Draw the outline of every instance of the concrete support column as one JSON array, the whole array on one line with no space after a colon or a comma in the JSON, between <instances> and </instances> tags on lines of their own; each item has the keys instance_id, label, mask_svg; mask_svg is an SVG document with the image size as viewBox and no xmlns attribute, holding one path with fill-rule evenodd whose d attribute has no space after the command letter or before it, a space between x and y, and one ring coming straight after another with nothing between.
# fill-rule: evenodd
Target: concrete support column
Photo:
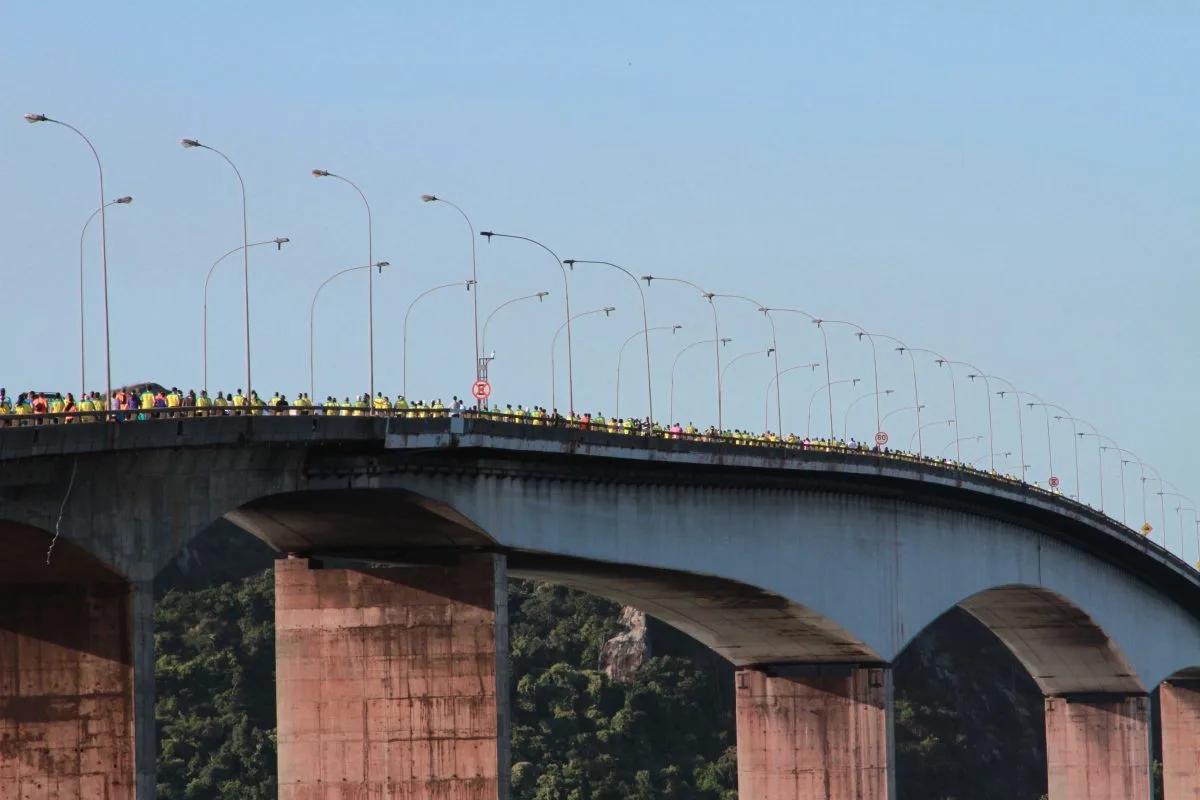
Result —
<instances>
[{"instance_id":1,"label":"concrete support column","mask_svg":"<svg viewBox=\"0 0 1200 800\"><path fill-rule=\"evenodd\" d=\"M483 800L509 797L508 650L506 562L504 556L468 555L456 565L370 569L322 568L318 562L294 558L275 562L279 792L281 800L341 800L352 797L457 800Z\"/></svg>"},{"instance_id":2,"label":"concrete support column","mask_svg":"<svg viewBox=\"0 0 1200 800\"><path fill-rule=\"evenodd\" d=\"M1164 797L1168 800L1200 800L1200 680L1170 680L1161 684L1159 690L1159 704L1161 723Z\"/></svg>"},{"instance_id":3,"label":"concrete support column","mask_svg":"<svg viewBox=\"0 0 1200 800\"><path fill-rule=\"evenodd\" d=\"M1149 726L1150 702L1148 696L1100 695L1080 695L1045 698L1045 721L1047 752L1048 795L1050 800L1148 800L1151 796L1151 772Z\"/></svg>"},{"instance_id":4,"label":"concrete support column","mask_svg":"<svg viewBox=\"0 0 1200 800\"><path fill-rule=\"evenodd\" d=\"M155 747L153 653L153 597L149 585L106 580L47 583L15 582L0 587L0 798L75 800L153 800L155 793Z\"/></svg>"},{"instance_id":5,"label":"concrete support column","mask_svg":"<svg viewBox=\"0 0 1200 800\"><path fill-rule=\"evenodd\" d=\"M739 799L746 800L891 800L895 799L891 669L835 665L803 667L771 667L764 669L741 669L735 675Z\"/></svg>"}]
</instances>

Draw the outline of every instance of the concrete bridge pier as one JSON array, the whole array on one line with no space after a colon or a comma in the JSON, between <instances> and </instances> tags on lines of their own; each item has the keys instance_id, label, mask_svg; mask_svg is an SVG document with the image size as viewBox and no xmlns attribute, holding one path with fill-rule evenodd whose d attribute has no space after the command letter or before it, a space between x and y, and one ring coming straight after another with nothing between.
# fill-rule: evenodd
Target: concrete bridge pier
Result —
<instances>
[{"instance_id":1,"label":"concrete bridge pier","mask_svg":"<svg viewBox=\"0 0 1200 800\"><path fill-rule=\"evenodd\" d=\"M1162 682L1159 689L1159 704L1161 723L1164 796L1167 800L1200 799L1200 679L1171 680Z\"/></svg>"},{"instance_id":2,"label":"concrete bridge pier","mask_svg":"<svg viewBox=\"0 0 1200 800\"><path fill-rule=\"evenodd\" d=\"M155 759L153 593L149 583L130 583L111 575L65 570L43 564L29 565L24 574L0 574L0 798L75 800L153 800L155 793Z\"/></svg>"},{"instance_id":3,"label":"concrete bridge pier","mask_svg":"<svg viewBox=\"0 0 1200 800\"><path fill-rule=\"evenodd\" d=\"M891 800L895 797L893 717L891 669L882 666L830 665L776 665L738 670L735 675L739 798L746 800Z\"/></svg>"},{"instance_id":4,"label":"concrete bridge pier","mask_svg":"<svg viewBox=\"0 0 1200 800\"><path fill-rule=\"evenodd\" d=\"M1151 794L1150 699L1145 695L1080 694L1045 698L1048 793L1049 800L1150 800Z\"/></svg>"},{"instance_id":5,"label":"concrete bridge pier","mask_svg":"<svg viewBox=\"0 0 1200 800\"><path fill-rule=\"evenodd\" d=\"M509 797L507 576L504 556L467 554L451 565L356 569L292 557L275 563L279 795L282 800L342 800L347 797L399 797L480 800Z\"/></svg>"}]
</instances>

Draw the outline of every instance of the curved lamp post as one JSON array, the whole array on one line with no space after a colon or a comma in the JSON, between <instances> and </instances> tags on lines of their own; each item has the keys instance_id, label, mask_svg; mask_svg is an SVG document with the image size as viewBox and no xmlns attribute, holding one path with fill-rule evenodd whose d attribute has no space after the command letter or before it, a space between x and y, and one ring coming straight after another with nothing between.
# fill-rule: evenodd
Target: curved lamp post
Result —
<instances>
[{"instance_id":1,"label":"curved lamp post","mask_svg":"<svg viewBox=\"0 0 1200 800\"><path fill-rule=\"evenodd\" d=\"M433 287L421 293L408 305L404 318L402 333L402 390L405 396L408 397L407 386L407 335L409 316L414 306L424 297L439 290L465 285L468 293L476 283L474 279L467 279Z\"/></svg>"},{"instance_id":2,"label":"curved lamp post","mask_svg":"<svg viewBox=\"0 0 1200 800\"><path fill-rule=\"evenodd\" d=\"M473 285L477 286L477 265L475 232L473 224L468 216L459 206L452 202L432 194L421 195L421 200L426 203L440 202L456 210L469 227L470 235ZM480 335L478 305L478 288L473 294L474 354L475 364L474 371L476 382L480 379L482 375L480 360Z\"/></svg>"},{"instance_id":3,"label":"curved lamp post","mask_svg":"<svg viewBox=\"0 0 1200 800\"><path fill-rule=\"evenodd\" d=\"M1096 437L1098 449L1098 457L1102 462L1103 453L1110 449L1117 451L1119 466L1119 477L1121 488L1122 512L1121 522L1127 525L1126 501L1123 462L1120 456L1120 447L1114 440L1107 436L1097 432L1085 433L1080 434L1081 437L1090 435ZM1112 447L1106 447L1101 445L1101 441L1107 441Z\"/></svg>"},{"instance_id":4,"label":"curved lamp post","mask_svg":"<svg viewBox=\"0 0 1200 800\"><path fill-rule=\"evenodd\" d=\"M879 398L880 394L878 372L877 352L874 340L865 329L855 323L847 321L818 319L813 322L819 327L825 323L846 325L855 329L857 337L861 341L865 336L871 347L873 363L873 375L876 417L876 432L881 431L880 425L881 421L880 404Z\"/></svg>"},{"instance_id":5,"label":"curved lamp post","mask_svg":"<svg viewBox=\"0 0 1200 800\"><path fill-rule=\"evenodd\" d=\"M818 323L817 329L821 334L823 341L827 385L832 383L827 333ZM807 312L795 308L769 307L764 309L764 313L775 312L782 312L799 314L806 317L813 323L817 323L817 318ZM830 438L833 439L835 434L832 396L830 392L828 407L830 427ZM809 419L809 428L811 423L811 419Z\"/></svg>"},{"instance_id":6,"label":"curved lamp post","mask_svg":"<svg viewBox=\"0 0 1200 800\"><path fill-rule=\"evenodd\" d=\"M575 264L588 264L608 266L621 272L630 278L639 292L643 321L643 334L645 343L646 378L647 384L649 422L652 428L654 422L651 359L648 333L649 329L645 297L639 281L629 270L614 263L606 261L592 260L566 259L562 262L573 269ZM618 387L619 385L619 367L618 369ZM675 326L676 330L681 326Z\"/></svg>"},{"instance_id":7,"label":"curved lamp post","mask_svg":"<svg viewBox=\"0 0 1200 800\"><path fill-rule=\"evenodd\" d=\"M769 400L772 388L772 384L778 383L780 377L790 372L802 369L809 369L813 370L822 365L818 362L813 363L793 366L782 370L768 382L764 398L764 424L763 429L766 430L768 426L769 410ZM781 431L780 437L782 440L783 436Z\"/></svg>"},{"instance_id":8,"label":"curved lamp post","mask_svg":"<svg viewBox=\"0 0 1200 800\"><path fill-rule=\"evenodd\" d=\"M89 138L73 125L44 115L44 114L24 114L24 119L31 124L46 122L62 126L72 131L84 141L93 155L98 170L101 228L102 274L105 342L106 384L105 407L111 408L112 398L111 353L108 290L106 220L105 209L107 205L105 198L103 167L98 152Z\"/></svg>"},{"instance_id":9,"label":"curved lamp post","mask_svg":"<svg viewBox=\"0 0 1200 800\"><path fill-rule=\"evenodd\" d=\"M249 248L247 214L246 194L244 181L240 171L231 159L222 152L195 139L183 138L179 143L186 149L198 148L211 151L223 159L233 170L239 182L242 204L242 223L243 245L241 249L243 256L243 278L245 318L246 376L246 397L250 398L252 391L251 349L250 296L248 262L248 252Z\"/></svg>"},{"instance_id":10,"label":"curved lamp post","mask_svg":"<svg viewBox=\"0 0 1200 800\"><path fill-rule=\"evenodd\" d=\"M903 346L898 350L907 351L911 353L923 353L933 356L934 362L940 367L946 366L950 378L952 405L952 414L956 427L959 416L957 404L956 384L953 369L949 361L936 352L925 348L914 348ZM961 462L961 453L957 439L954 443L956 448L956 461Z\"/></svg>"},{"instance_id":11,"label":"curved lamp post","mask_svg":"<svg viewBox=\"0 0 1200 800\"><path fill-rule=\"evenodd\" d=\"M202 324L202 381L204 392L208 392L207 367L207 313L209 284L216 267L227 257L243 249L248 246L241 246L229 250L213 263L207 273L204 285ZM278 237L273 239L249 244L248 247L252 247L270 244L277 244L277 250L281 250L283 244L287 243L291 240L286 237Z\"/></svg>"},{"instance_id":12,"label":"curved lamp post","mask_svg":"<svg viewBox=\"0 0 1200 800\"><path fill-rule=\"evenodd\" d=\"M1075 481L1076 490L1075 495L1075 500L1081 502L1081 490L1079 460L1078 445L1079 438L1077 434L1076 423L1077 420L1064 408L1055 404L1043 403L1041 404L1049 409L1054 409L1063 413L1053 417L1057 421L1067 420L1071 422L1072 428L1072 437L1074 461Z\"/></svg>"},{"instance_id":13,"label":"curved lamp post","mask_svg":"<svg viewBox=\"0 0 1200 800\"><path fill-rule=\"evenodd\" d=\"M125 196L109 201L94 211L86 220L80 234L79 289L80 364L81 378L79 398L82 400L86 395L85 323L84 266L84 249L85 235L92 220L105 209L115 204L127 205L134 199L130 196Z\"/></svg>"},{"instance_id":14,"label":"curved lamp post","mask_svg":"<svg viewBox=\"0 0 1200 800\"><path fill-rule=\"evenodd\" d=\"M987 458L991 458L991 471L995 471L994 465L996 456L1000 456L1006 460L1013 455L1011 451L1001 452L994 451L989 454L978 458L972 461L972 466L979 466L978 462L982 461Z\"/></svg>"},{"instance_id":15,"label":"curved lamp post","mask_svg":"<svg viewBox=\"0 0 1200 800\"><path fill-rule=\"evenodd\" d=\"M774 366L776 378L775 387L777 395L777 424L778 432L782 437L782 418L781 385L778 379L780 374L776 326L770 312L770 308L761 303L746 296L737 294L728 294L716 293L713 297L736 299L752 304L759 312L763 313L771 328L772 340L772 345L768 353L768 357L774 354Z\"/></svg>"},{"instance_id":16,"label":"curved lamp post","mask_svg":"<svg viewBox=\"0 0 1200 800\"><path fill-rule=\"evenodd\" d=\"M690 350L698 346L716 342L717 347L725 346L733 340L728 337L716 340L708 339L694 342L682 348L676 356L672 363L669 394L669 424L675 424L676 420L674 416L673 407L674 391L676 367L681 357Z\"/></svg>"},{"instance_id":17,"label":"curved lamp post","mask_svg":"<svg viewBox=\"0 0 1200 800\"><path fill-rule=\"evenodd\" d=\"M921 422L920 417L921 411L925 406L921 403L919 394L918 377L915 358L911 350L904 342L890 335L875 333L864 333L869 339L880 338L888 340L896 344L895 350L903 355L907 353L910 359L912 371L914 398L914 405L905 408L908 410L914 410L916 417L916 426L918 446L918 455L923 455L923 441L921 435ZM888 417L890 413L882 418L880 425Z\"/></svg>"},{"instance_id":18,"label":"curved lamp post","mask_svg":"<svg viewBox=\"0 0 1200 800\"><path fill-rule=\"evenodd\" d=\"M391 266L386 260L374 263L356 266L343 269L326 278L315 290L310 306L310 332L309 341L310 385L309 399L315 394L314 385L314 331L315 305L322 289L332 281L342 275L358 270L376 268L381 272L384 267Z\"/></svg>"},{"instance_id":19,"label":"curved lamp post","mask_svg":"<svg viewBox=\"0 0 1200 800\"><path fill-rule=\"evenodd\" d=\"M646 275L641 277L649 287L651 280L658 280L667 282L680 283L696 289L709 303L713 314L714 328L714 338L708 341L714 344L715 360L716 395L717 413L717 431L723 431L721 371L721 365L720 356L721 346L729 340L722 340L719 329L719 319L715 303L713 301L715 295L692 282L684 279Z\"/></svg>"},{"instance_id":20,"label":"curved lamp post","mask_svg":"<svg viewBox=\"0 0 1200 800\"><path fill-rule=\"evenodd\" d=\"M1015 399L1018 413L1019 450L1021 461L1021 478L1022 482L1026 482L1026 465L1023 437L1023 415L1021 409L1020 391L1010 382L1003 378L993 375L987 377L1000 381L1008 386ZM1002 391L997 391L997 395L1003 399L1008 392ZM977 376L968 375L969 380Z\"/></svg>"},{"instance_id":21,"label":"curved lamp post","mask_svg":"<svg viewBox=\"0 0 1200 800\"><path fill-rule=\"evenodd\" d=\"M939 366L944 365L961 365L973 370L984 381L987 404L988 420L988 427L989 453L995 453L995 448L994 429L992 407L992 393L990 388L989 377L984 374L982 370L967 362L963 361L954 361L943 358L939 360ZM994 471L995 467L994 460L989 467ZM954 417L959 418L956 412Z\"/></svg>"},{"instance_id":22,"label":"curved lamp post","mask_svg":"<svg viewBox=\"0 0 1200 800\"><path fill-rule=\"evenodd\" d=\"M481 343L481 350L486 351L486 339L487 327L493 316L502 309L510 305L524 300L537 299L540 301L551 293L547 291L540 291L536 293L513 298L506 301L497 306L485 319L482 332Z\"/></svg>"},{"instance_id":23,"label":"curved lamp post","mask_svg":"<svg viewBox=\"0 0 1200 800\"><path fill-rule=\"evenodd\" d=\"M724 381L724 375L733 364L745 358L756 355L761 355L765 354L769 359L774 352L774 348L766 348L747 352L737 355L726 363L722 370L722 384Z\"/></svg>"},{"instance_id":24,"label":"curved lamp post","mask_svg":"<svg viewBox=\"0 0 1200 800\"><path fill-rule=\"evenodd\" d=\"M956 451L960 451L959 449L961 441L971 441L980 442L984 437L982 434L968 437L957 437L954 442L950 443L943 449L939 455L939 458L944 457L951 446L956 447ZM956 461L956 463L961 464L965 462ZM957 421L954 422L957 428Z\"/></svg>"},{"instance_id":25,"label":"curved lamp post","mask_svg":"<svg viewBox=\"0 0 1200 800\"><path fill-rule=\"evenodd\" d=\"M929 423L925 423L921 428L927 428L943 424L947 424L949 426L955 426L957 421L953 418L947 419ZM917 437L918 432L915 432L910 438L909 451L911 452L912 447ZM951 441L951 445L955 444ZM945 448L948 449L949 445Z\"/></svg>"},{"instance_id":26,"label":"curved lamp post","mask_svg":"<svg viewBox=\"0 0 1200 800\"><path fill-rule=\"evenodd\" d=\"M864 394L853 400L848 406L844 416L844 423L843 440L848 439L848 419L851 411L855 404L864 399L875 397L877 405L881 395L887 396L895 392L893 389L887 389ZM883 429L878 427L880 420L877 416L877 431Z\"/></svg>"},{"instance_id":27,"label":"curved lamp post","mask_svg":"<svg viewBox=\"0 0 1200 800\"><path fill-rule=\"evenodd\" d=\"M553 257L562 274L564 287L565 319L564 325L567 331L568 364L569 414L574 414L573 389L573 351L571 325L572 316L570 309L569 286L567 275L567 271L558 255L548 247L540 242L529 237L499 233L491 231L481 231L480 235L486 237L490 244L492 237L522 240L538 246Z\"/></svg>"},{"instance_id":28,"label":"curved lamp post","mask_svg":"<svg viewBox=\"0 0 1200 800\"><path fill-rule=\"evenodd\" d=\"M607 306L602 308L581 312L560 325L552 338L550 353L552 388L552 402L551 407L552 411L556 411L556 374L555 353L558 336L564 328L568 328L568 340L569 338L569 325L572 320L599 313L604 313L606 317L616 310L613 306ZM573 408L569 411L569 416L574 416Z\"/></svg>"},{"instance_id":29,"label":"curved lamp post","mask_svg":"<svg viewBox=\"0 0 1200 800\"><path fill-rule=\"evenodd\" d=\"M619 349L615 384L616 388L615 392L614 415L617 419L620 419L619 408L621 373L621 366L625 347L632 341L640 336L648 338L647 334L654 331L669 330L673 333L683 327L677 324L670 326L660 326L648 328L644 328L629 336L622 344ZM652 411L649 425L653 425ZM649 360L647 356L647 364L649 364Z\"/></svg>"},{"instance_id":30,"label":"curved lamp post","mask_svg":"<svg viewBox=\"0 0 1200 800\"><path fill-rule=\"evenodd\" d=\"M1099 483L1099 512L1104 513L1104 478L1102 454L1100 450L1100 441L1097 437L1097 444ZM1064 414L1061 417L1056 415L1056 419L1069 419L1072 423L1073 431L1075 431L1074 423L1081 423L1088 426L1091 430L1092 435L1099 437L1097 429L1092 425L1083 419ZM1076 440L1077 441L1087 435L1085 432L1075 432Z\"/></svg>"},{"instance_id":31,"label":"curved lamp post","mask_svg":"<svg viewBox=\"0 0 1200 800\"><path fill-rule=\"evenodd\" d=\"M375 263L373 257L373 217L370 205L365 195L357 184L344 176L322 169L312 169L311 174L315 178L331 177L346 183L356 191L362 200L367 212L368 253L367 266ZM368 268L368 322L369 354L369 395L372 401L375 396L374 375L374 365L373 288L373 272Z\"/></svg>"},{"instance_id":32,"label":"curved lamp post","mask_svg":"<svg viewBox=\"0 0 1200 800\"><path fill-rule=\"evenodd\" d=\"M850 383L852 387L862 380L856 377L854 378L837 380L828 382L823 386L816 390L810 397L808 408L806 432L806 437L811 435L811 422L812 404L816 397L823 391L828 390L830 397L830 402L832 405L832 387L844 383ZM831 427L830 441L836 440L836 435Z\"/></svg>"}]
</instances>

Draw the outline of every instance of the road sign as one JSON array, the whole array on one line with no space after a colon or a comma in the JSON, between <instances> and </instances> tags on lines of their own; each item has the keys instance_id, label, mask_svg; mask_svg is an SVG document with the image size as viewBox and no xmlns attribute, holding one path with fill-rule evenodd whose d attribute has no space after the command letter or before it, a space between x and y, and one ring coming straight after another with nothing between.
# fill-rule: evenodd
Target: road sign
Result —
<instances>
[{"instance_id":1,"label":"road sign","mask_svg":"<svg viewBox=\"0 0 1200 800\"><path fill-rule=\"evenodd\" d=\"M875 437L875 441L877 445L881 446L886 445L889 439L888 434L885 432L881 431L876 433Z\"/></svg>"},{"instance_id":2,"label":"road sign","mask_svg":"<svg viewBox=\"0 0 1200 800\"><path fill-rule=\"evenodd\" d=\"M1060 479L1056 476L1051 476L1049 480L1049 484L1051 488L1057 489L1061 483Z\"/></svg>"},{"instance_id":3,"label":"road sign","mask_svg":"<svg viewBox=\"0 0 1200 800\"><path fill-rule=\"evenodd\" d=\"M1153 530L1153 528L1148 521L1141 526L1141 530L1143 534L1148 536Z\"/></svg>"},{"instance_id":4,"label":"road sign","mask_svg":"<svg viewBox=\"0 0 1200 800\"><path fill-rule=\"evenodd\" d=\"M491 392L491 387L489 382L485 380L477 380L472 387L472 394L476 400L484 400L490 396Z\"/></svg>"}]
</instances>

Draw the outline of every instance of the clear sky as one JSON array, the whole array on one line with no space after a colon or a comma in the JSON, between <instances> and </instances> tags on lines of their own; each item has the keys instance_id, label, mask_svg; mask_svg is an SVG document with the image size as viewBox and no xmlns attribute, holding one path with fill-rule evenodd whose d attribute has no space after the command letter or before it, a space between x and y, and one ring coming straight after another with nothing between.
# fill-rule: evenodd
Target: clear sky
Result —
<instances>
[{"instance_id":1,"label":"clear sky","mask_svg":"<svg viewBox=\"0 0 1200 800\"><path fill-rule=\"evenodd\" d=\"M214 154L178 146L188 136L225 151L246 178L251 242L287 235L290 245L251 249L254 377L259 393L307 391L309 302L324 277L367 260L365 209L349 185L309 175L318 166L357 181L374 207L374 256L393 265L375 280L376 388L392 396L401 391L404 310L422 290L470 277L469 231L451 207L419 202L428 191L459 203L479 228L536 237L564 258L598 259L858 325L972 364L1083 418L1200 500L1200 475L1193 453L1200 245L1200 8L1191 2L823 3L555 3L215 2L7 3L0 19L0 318L7 332L0 382L9 389L79 389L78 273L80 228L100 199L87 147L63 127L24 124L22 113L42 112L85 130L104 158L107 196L136 198L108 211L113 380L200 387L203 278L217 256L241 244L240 200L233 172ZM562 275L548 253L520 241L478 241L480 316L507 299L547 289L546 301L521 301L497 315L487 333L496 401L550 405L550 339L564 318ZM572 312L616 306L573 324L576 406L612 415L618 345L641 327L637 294L626 276L603 267L578 267L570 276ZM426 296L411 314L407 376L409 397L465 396L472 380L471 295L455 287ZM316 309L316 395L341 397L367 391L366 273L359 270L328 285ZM683 324L679 333L652 332L656 414L667 416L671 363L682 346L713 336L709 305L682 285L654 283L646 292L651 326ZM236 254L217 269L210 290L209 390L234 390L245 383L240 263ZM725 426L762 429L771 362L764 356L743 358L725 374ZM850 400L874 390L870 348L845 326L829 326L831 377L864 379L834 391L838 435ZM716 420L712 349L698 346L679 360L674 416L701 425ZM85 254L88 388L104 388L98 224L92 224ZM725 359L770 346L769 326L751 304L718 299ZM964 459L987 460L986 392L958 373L959 427ZM778 314L780 368L826 360L815 327L801 316ZM882 339L878 342L882 413L913 405L911 364ZM810 397L825 381L824 368L783 376L784 427L804 434ZM952 417L947 374L922 353L917 364L924 423ZM1029 478L1044 483L1050 470L1043 410L1022 408ZM1017 407L1011 395L993 397L996 448L1018 472ZM634 342L625 352L620 413L646 413L644 364ZM1073 493L1075 476L1070 426L1052 422L1054 469ZM1080 446L1083 495L1098 505L1096 441ZM1105 452L1105 508L1120 517L1120 458ZM876 425L871 397L853 406L849 434L869 438ZM1128 520L1142 522L1140 469L1126 464ZM906 446L916 424L909 410L884 423L895 445ZM953 440L948 423L922 432L926 451L940 451ZM565 336L559 343L557 404L566 410ZM1177 499L1166 498L1169 535L1178 548ZM812 430L828 433L828 407L817 398ZM1155 482L1149 482L1150 522L1160 529ZM1195 526L1187 516L1187 554L1195 560Z\"/></svg>"}]
</instances>

